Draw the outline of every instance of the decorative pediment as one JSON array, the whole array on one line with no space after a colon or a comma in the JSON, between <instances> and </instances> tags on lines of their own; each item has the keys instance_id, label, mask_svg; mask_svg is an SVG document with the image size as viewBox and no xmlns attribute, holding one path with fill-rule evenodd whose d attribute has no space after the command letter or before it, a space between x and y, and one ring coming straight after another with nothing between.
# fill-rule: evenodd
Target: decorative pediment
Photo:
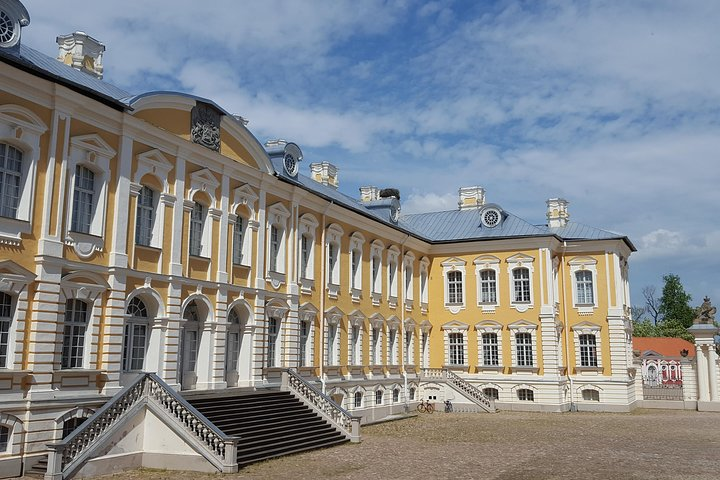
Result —
<instances>
[{"instance_id":1,"label":"decorative pediment","mask_svg":"<svg viewBox=\"0 0 720 480\"><path fill-rule=\"evenodd\" d=\"M408 332L413 332L415 329L417 325L415 321L411 318L407 318L404 322L404 330Z\"/></svg>"},{"instance_id":2,"label":"decorative pediment","mask_svg":"<svg viewBox=\"0 0 720 480\"><path fill-rule=\"evenodd\" d=\"M329 309L325 311L325 316L326 320L329 325L335 326L339 325L345 313L337 307L334 306Z\"/></svg>"},{"instance_id":3,"label":"decorative pediment","mask_svg":"<svg viewBox=\"0 0 720 480\"><path fill-rule=\"evenodd\" d=\"M401 322L399 318L397 316L393 315L387 318L387 324L390 329L396 329L400 326Z\"/></svg>"},{"instance_id":4,"label":"decorative pediment","mask_svg":"<svg viewBox=\"0 0 720 480\"><path fill-rule=\"evenodd\" d=\"M44 122L33 112L23 107L12 104L9 104L0 106L0 122L11 125L15 128L15 137L19 139L23 136L23 129L30 131L37 135L43 134L48 128Z\"/></svg>"},{"instance_id":5,"label":"decorative pediment","mask_svg":"<svg viewBox=\"0 0 720 480\"><path fill-rule=\"evenodd\" d=\"M371 244L372 249L375 251L381 251L385 249L385 246L383 242L379 239L375 239Z\"/></svg>"},{"instance_id":6,"label":"decorative pediment","mask_svg":"<svg viewBox=\"0 0 720 480\"><path fill-rule=\"evenodd\" d=\"M484 333L497 333L502 330L503 325L498 322L489 320L478 322L475 326L476 331Z\"/></svg>"},{"instance_id":7,"label":"decorative pediment","mask_svg":"<svg viewBox=\"0 0 720 480\"><path fill-rule=\"evenodd\" d=\"M245 206L249 210L251 219L255 219L256 203L259 197L255 192L247 183L234 189L233 194L233 202L231 208L231 213L236 213L238 208L241 206Z\"/></svg>"},{"instance_id":8,"label":"decorative pediment","mask_svg":"<svg viewBox=\"0 0 720 480\"><path fill-rule=\"evenodd\" d=\"M100 276L90 272L80 271L65 275L61 281L61 290L66 299L74 298L92 303L106 290L110 288L108 283Z\"/></svg>"},{"instance_id":9,"label":"decorative pediment","mask_svg":"<svg viewBox=\"0 0 720 480\"><path fill-rule=\"evenodd\" d=\"M385 321L384 317L380 314L379 313L375 313L369 317L370 324L371 324L373 328L377 329L382 327Z\"/></svg>"},{"instance_id":10,"label":"decorative pediment","mask_svg":"<svg viewBox=\"0 0 720 480\"><path fill-rule=\"evenodd\" d=\"M88 152L88 156L92 153L110 159L116 155L116 151L105 141L97 134L87 134L89 135L84 135L72 137L70 141L72 146Z\"/></svg>"},{"instance_id":11,"label":"decorative pediment","mask_svg":"<svg viewBox=\"0 0 720 480\"><path fill-rule=\"evenodd\" d=\"M571 330L580 334L595 334L601 330L601 326L587 321L571 326Z\"/></svg>"},{"instance_id":12,"label":"decorative pediment","mask_svg":"<svg viewBox=\"0 0 720 480\"><path fill-rule=\"evenodd\" d=\"M390 245L392 246L388 247L388 257L398 257L400 254L400 249L395 245Z\"/></svg>"},{"instance_id":13,"label":"decorative pediment","mask_svg":"<svg viewBox=\"0 0 720 480\"><path fill-rule=\"evenodd\" d=\"M456 268L465 266L467 262L465 260L455 257L451 257L442 262L441 266L450 271L454 270Z\"/></svg>"},{"instance_id":14,"label":"decorative pediment","mask_svg":"<svg viewBox=\"0 0 720 480\"><path fill-rule=\"evenodd\" d=\"M585 267L591 265L597 265L597 260L591 257L584 256L580 257L575 257L568 261L568 265L578 267L578 270L582 270Z\"/></svg>"},{"instance_id":15,"label":"decorative pediment","mask_svg":"<svg viewBox=\"0 0 720 480\"><path fill-rule=\"evenodd\" d=\"M327 227L326 236L326 242L331 243L340 244L342 236L344 235L344 231L340 225L334 223Z\"/></svg>"},{"instance_id":16,"label":"decorative pediment","mask_svg":"<svg viewBox=\"0 0 720 480\"><path fill-rule=\"evenodd\" d=\"M315 320L319 311L313 304L307 302L299 307L299 317L301 321L307 322L311 322Z\"/></svg>"},{"instance_id":17,"label":"decorative pediment","mask_svg":"<svg viewBox=\"0 0 720 480\"><path fill-rule=\"evenodd\" d=\"M520 320L515 322L508 325L509 329L517 333L523 333L532 331L537 329L538 327L537 325L525 320Z\"/></svg>"},{"instance_id":18,"label":"decorative pediment","mask_svg":"<svg viewBox=\"0 0 720 480\"><path fill-rule=\"evenodd\" d=\"M273 299L268 302L265 307L266 314L268 318L283 319L290 309L288 305L285 301L278 299Z\"/></svg>"},{"instance_id":19,"label":"decorative pediment","mask_svg":"<svg viewBox=\"0 0 720 480\"><path fill-rule=\"evenodd\" d=\"M356 249L361 249L365 242L365 238L363 234L359 232L355 232L351 235L350 240L350 246L351 250Z\"/></svg>"},{"instance_id":20,"label":"decorative pediment","mask_svg":"<svg viewBox=\"0 0 720 480\"><path fill-rule=\"evenodd\" d=\"M0 292L4 292L16 296L30 283L35 280L36 276L35 274L12 261L8 260L0 261Z\"/></svg>"},{"instance_id":21,"label":"decorative pediment","mask_svg":"<svg viewBox=\"0 0 720 480\"><path fill-rule=\"evenodd\" d=\"M474 264L483 268L490 268L491 265L496 265L500 263L500 258L490 255L483 255L476 258L473 262Z\"/></svg>"},{"instance_id":22,"label":"decorative pediment","mask_svg":"<svg viewBox=\"0 0 720 480\"><path fill-rule=\"evenodd\" d=\"M423 256L420 260L421 269L422 267L426 268L429 267L430 263L430 261L427 257Z\"/></svg>"},{"instance_id":23,"label":"decorative pediment","mask_svg":"<svg viewBox=\"0 0 720 480\"><path fill-rule=\"evenodd\" d=\"M310 233L310 231L314 232L319 225L319 221L317 219L312 213L306 213L300 216L299 222L303 231L300 233Z\"/></svg>"},{"instance_id":24,"label":"decorative pediment","mask_svg":"<svg viewBox=\"0 0 720 480\"><path fill-rule=\"evenodd\" d=\"M348 314L349 321L352 326L357 327L361 327L365 321L366 317L360 310L354 310Z\"/></svg>"},{"instance_id":25,"label":"decorative pediment","mask_svg":"<svg viewBox=\"0 0 720 480\"><path fill-rule=\"evenodd\" d=\"M442 330L452 332L450 333L455 333L463 331L468 331L469 325L465 323L457 321L452 321L446 323L442 325Z\"/></svg>"},{"instance_id":26,"label":"decorative pediment","mask_svg":"<svg viewBox=\"0 0 720 480\"><path fill-rule=\"evenodd\" d=\"M197 192L203 192L210 196L213 204L215 204L216 196L216 191L220 183L213 173L209 169L206 168L190 173L190 188L188 197L192 199Z\"/></svg>"},{"instance_id":27,"label":"decorative pediment","mask_svg":"<svg viewBox=\"0 0 720 480\"><path fill-rule=\"evenodd\" d=\"M514 266L522 266L525 264L530 264L534 262L534 258L530 256L523 254L519 253L507 258L506 261L509 264L514 264Z\"/></svg>"},{"instance_id":28,"label":"decorative pediment","mask_svg":"<svg viewBox=\"0 0 720 480\"><path fill-rule=\"evenodd\" d=\"M429 333L433 327L432 323L428 320L424 320L424 321L420 323L420 328L423 333Z\"/></svg>"},{"instance_id":29,"label":"decorative pediment","mask_svg":"<svg viewBox=\"0 0 720 480\"><path fill-rule=\"evenodd\" d=\"M140 184L143 177L148 174L155 176L163 187L163 192L168 192L168 174L173 169L173 165L159 149L153 149L137 156L138 165L133 179L133 183Z\"/></svg>"}]
</instances>

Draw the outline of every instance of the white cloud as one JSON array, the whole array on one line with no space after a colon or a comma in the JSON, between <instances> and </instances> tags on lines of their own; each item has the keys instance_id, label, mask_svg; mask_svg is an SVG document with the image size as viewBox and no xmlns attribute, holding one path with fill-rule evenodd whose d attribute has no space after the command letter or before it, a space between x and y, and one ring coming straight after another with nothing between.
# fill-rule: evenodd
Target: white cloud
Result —
<instances>
[{"instance_id":1,"label":"white cloud","mask_svg":"<svg viewBox=\"0 0 720 480\"><path fill-rule=\"evenodd\" d=\"M403 214L419 213L423 212L442 211L456 209L458 200L457 195L447 194L440 195L435 193L429 193L413 192L408 195L407 200L403 200L402 205L402 210Z\"/></svg>"}]
</instances>

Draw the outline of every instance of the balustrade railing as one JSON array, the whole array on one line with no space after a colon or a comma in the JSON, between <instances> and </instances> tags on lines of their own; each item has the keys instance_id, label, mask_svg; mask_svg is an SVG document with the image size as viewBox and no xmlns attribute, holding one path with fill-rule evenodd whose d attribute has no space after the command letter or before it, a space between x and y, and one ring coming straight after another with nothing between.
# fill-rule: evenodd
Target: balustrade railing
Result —
<instances>
[{"instance_id":1,"label":"balustrade railing","mask_svg":"<svg viewBox=\"0 0 720 480\"><path fill-rule=\"evenodd\" d=\"M130 417L139 409L151 402L181 424L188 437L205 450L205 457L219 470L225 472L237 472L237 444L239 437L227 436L155 374L146 373L124 388L66 438L57 443L49 445L51 451L46 479L64 479L73 474L89 457L94 447L102 443L102 438L110 432L125 417Z\"/></svg>"},{"instance_id":2,"label":"balustrade railing","mask_svg":"<svg viewBox=\"0 0 720 480\"><path fill-rule=\"evenodd\" d=\"M308 382L292 369L283 370L282 388L290 391L294 393L335 425L348 437L351 442L356 443L360 441L360 417L351 414L314 386Z\"/></svg>"},{"instance_id":3,"label":"balustrade railing","mask_svg":"<svg viewBox=\"0 0 720 480\"><path fill-rule=\"evenodd\" d=\"M478 405L488 412L495 412L494 401L479 389L448 369L442 368L428 369L422 369L422 379L432 381L443 380L461 392Z\"/></svg>"}]
</instances>

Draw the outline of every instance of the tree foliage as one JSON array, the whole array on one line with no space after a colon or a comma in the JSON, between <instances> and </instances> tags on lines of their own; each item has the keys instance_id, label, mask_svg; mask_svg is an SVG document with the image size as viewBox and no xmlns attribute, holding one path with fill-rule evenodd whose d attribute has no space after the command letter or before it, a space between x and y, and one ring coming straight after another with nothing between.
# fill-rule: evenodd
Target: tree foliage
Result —
<instances>
[{"instance_id":1,"label":"tree foliage","mask_svg":"<svg viewBox=\"0 0 720 480\"><path fill-rule=\"evenodd\" d=\"M659 312L663 317L663 323L668 322L680 325L686 328L692 326L695 315L695 310L688 304L691 300L691 296L685 292L684 288L678 275L670 274L663 277L665 283L663 289L662 295L660 299Z\"/></svg>"},{"instance_id":2,"label":"tree foliage","mask_svg":"<svg viewBox=\"0 0 720 480\"><path fill-rule=\"evenodd\" d=\"M657 298L655 286L647 286L641 290L646 303L644 307L632 306L633 324L633 332L634 336L651 337L677 337L693 342L694 338L686 329L692 325L695 315L695 311L689 304L691 296L685 292L679 277L673 274L663 276L664 285L661 297Z\"/></svg>"}]
</instances>

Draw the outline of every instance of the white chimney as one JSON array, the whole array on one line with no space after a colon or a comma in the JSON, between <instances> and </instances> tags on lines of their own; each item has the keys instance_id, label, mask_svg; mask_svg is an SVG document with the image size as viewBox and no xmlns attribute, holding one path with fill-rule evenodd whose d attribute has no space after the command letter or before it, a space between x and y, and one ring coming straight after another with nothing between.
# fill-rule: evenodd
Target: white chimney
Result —
<instances>
[{"instance_id":1,"label":"white chimney","mask_svg":"<svg viewBox=\"0 0 720 480\"><path fill-rule=\"evenodd\" d=\"M472 186L468 187L461 187L459 190L459 198L458 205L460 210L479 208L485 204L485 189L479 186Z\"/></svg>"},{"instance_id":2,"label":"white chimney","mask_svg":"<svg viewBox=\"0 0 720 480\"><path fill-rule=\"evenodd\" d=\"M83 32L79 31L71 34L57 36L56 41L59 47L58 60L79 70L94 76L99 79L103 79L103 54L106 49L105 45Z\"/></svg>"},{"instance_id":3,"label":"white chimney","mask_svg":"<svg viewBox=\"0 0 720 480\"><path fill-rule=\"evenodd\" d=\"M310 164L311 175L314 180L318 182L331 187L337 189L339 185L338 174L338 170L336 166L327 162L323 162Z\"/></svg>"},{"instance_id":4,"label":"white chimney","mask_svg":"<svg viewBox=\"0 0 720 480\"><path fill-rule=\"evenodd\" d=\"M557 228L566 226L569 219L569 215L567 207L569 203L568 201L562 198L551 198L546 201L547 207L547 214L548 226L552 228Z\"/></svg>"},{"instance_id":5,"label":"white chimney","mask_svg":"<svg viewBox=\"0 0 720 480\"><path fill-rule=\"evenodd\" d=\"M360 188L360 198L361 202L368 202L380 199L379 195L380 191L379 187L372 186L364 186Z\"/></svg>"}]
</instances>

